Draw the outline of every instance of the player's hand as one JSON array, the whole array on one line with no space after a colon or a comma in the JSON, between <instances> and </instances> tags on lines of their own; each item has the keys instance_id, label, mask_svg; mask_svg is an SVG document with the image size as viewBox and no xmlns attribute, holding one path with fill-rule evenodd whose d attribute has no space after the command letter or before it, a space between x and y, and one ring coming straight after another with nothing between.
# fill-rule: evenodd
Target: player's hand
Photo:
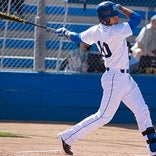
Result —
<instances>
[{"instance_id":1,"label":"player's hand","mask_svg":"<svg viewBox=\"0 0 156 156\"><path fill-rule=\"evenodd\" d=\"M120 4L117 4L115 5L118 10L120 5Z\"/></svg>"},{"instance_id":2,"label":"player's hand","mask_svg":"<svg viewBox=\"0 0 156 156\"><path fill-rule=\"evenodd\" d=\"M68 34L69 32L66 28L62 27L64 28L60 28L55 31L56 34L61 37L63 36L68 37Z\"/></svg>"},{"instance_id":3,"label":"player's hand","mask_svg":"<svg viewBox=\"0 0 156 156\"><path fill-rule=\"evenodd\" d=\"M119 4L115 4L113 7L114 11L117 11L122 14L121 7L121 5Z\"/></svg>"},{"instance_id":4,"label":"player's hand","mask_svg":"<svg viewBox=\"0 0 156 156\"><path fill-rule=\"evenodd\" d=\"M121 10L119 9L120 5L121 4L115 4L114 6L113 4L113 9L116 10Z\"/></svg>"}]
</instances>

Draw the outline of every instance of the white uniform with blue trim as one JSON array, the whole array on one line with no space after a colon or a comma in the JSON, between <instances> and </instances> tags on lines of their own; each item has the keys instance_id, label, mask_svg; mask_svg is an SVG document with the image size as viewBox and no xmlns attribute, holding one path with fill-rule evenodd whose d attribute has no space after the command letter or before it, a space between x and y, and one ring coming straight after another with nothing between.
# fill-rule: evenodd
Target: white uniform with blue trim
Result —
<instances>
[{"instance_id":1,"label":"white uniform with blue trim","mask_svg":"<svg viewBox=\"0 0 156 156\"><path fill-rule=\"evenodd\" d=\"M69 145L70 145L77 140L88 133L108 123L113 117L117 110L119 106L121 101L133 112L136 118L140 132L144 131L149 127L153 127L150 117L148 106L146 105L141 93L137 85L133 79L128 72L129 67L128 50L126 38L132 34L132 31L127 21L126 23L117 24L110 26L105 26L101 24L96 25L81 33L80 36L82 41L90 45L94 43L97 45L102 54L105 61L105 65L108 69L103 75L101 79L102 86L104 90L99 110L94 114L85 119L71 128L65 131L60 134L63 140Z\"/></svg>"}]
</instances>

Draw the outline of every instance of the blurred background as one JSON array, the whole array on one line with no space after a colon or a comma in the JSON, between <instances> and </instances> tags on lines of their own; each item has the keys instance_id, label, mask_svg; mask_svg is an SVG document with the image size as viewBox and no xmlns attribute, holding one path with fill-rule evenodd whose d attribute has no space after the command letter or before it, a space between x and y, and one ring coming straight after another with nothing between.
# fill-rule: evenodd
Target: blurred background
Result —
<instances>
[{"instance_id":1,"label":"blurred background","mask_svg":"<svg viewBox=\"0 0 156 156\"><path fill-rule=\"evenodd\" d=\"M78 49L82 50L80 46L67 40L66 38L59 38L55 33L47 31L46 30L29 25L22 24L5 20L0 20L0 70L26 70L44 72L44 71L55 72L91 72L95 73L104 72L105 68L100 54L96 46L94 45L86 49L86 54L85 62L78 62L76 56L77 55L74 51ZM103 2L100 0L46 0L0 0L0 11L17 16L48 27L56 28L65 27L70 31L81 32L98 23L98 19L96 15L96 7L98 3ZM114 0L113 2L126 6L134 10L141 15L143 19L140 25L133 32L133 36L127 38L129 48L129 52L130 64L131 73L148 74L156 74L156 61L155 57L151 57L143 58L141 62L134 56L131 48L135 44L135 40L138 35L143 27L150 23L150 20L153 15L156 15L156 0ZM75 68L86 68L81 70L71 68L72 65L69 65L73 60ZM120 21L127 21L127 19L124 15L120 15Z\"/></svg>"}]
</instances>

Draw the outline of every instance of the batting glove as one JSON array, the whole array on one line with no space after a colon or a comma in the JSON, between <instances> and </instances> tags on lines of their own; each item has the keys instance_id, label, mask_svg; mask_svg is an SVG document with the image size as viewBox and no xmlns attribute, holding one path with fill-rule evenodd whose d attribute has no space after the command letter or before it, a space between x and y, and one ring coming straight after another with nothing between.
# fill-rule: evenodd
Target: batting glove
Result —
<instances>
[{"instance_id":1,"label":"batting glove","mask_svg":"<svg viewBox=\"0 0 156 156\"><path fill-rule=\"evenodd\" d=\"M116 10L120 10L119 9L120 4L115 4L114 6Z\"/></svg>"},{"instance_id":2,"label":"batting glove","mask_svg":"<svg viewBox=\"0 0 156 156\"><path fill-rule=\"evenodd\" d=\"M120 7L120 4L117 4L113 5L114 12L116 10L120 13L122 13L119 7Z\"/></svg>"},{"instance_id":3,"label":"batting glove","mask_svg":"<svg viewBox=\"0 0 156 156\"><path fill-rule=\"evenodd\" d=\"M66 28L62 27L64 28L60 28L55 31L56 34L61 37L63 36L68 37L68 34L69 32Z\"/></svg>"}]
</instances>

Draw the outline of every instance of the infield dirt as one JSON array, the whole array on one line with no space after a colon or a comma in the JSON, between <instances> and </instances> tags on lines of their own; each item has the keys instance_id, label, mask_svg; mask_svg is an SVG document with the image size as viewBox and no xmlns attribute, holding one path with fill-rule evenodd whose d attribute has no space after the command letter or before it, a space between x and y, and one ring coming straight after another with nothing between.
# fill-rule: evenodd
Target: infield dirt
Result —
<instances>
[{"instance_id":1,"label":"infield dirt","mask_svg":"<svg viewBox=\"0 0 156 156\"><path fill-rule=\"evenodd\" d=\"M74 123L67 124L67 123L24 123L10 122L6 122L0 122L0 132L7 132L16 134L24 136L23 138L1 137L0 140L0 156L64 156L64 154L62 153L59 141L56 134L66 129L71 127ZM92 132L76 142L72 145L72 149L74 153L74 156L147 156L146 144L142 136L138 130L137 125L133 124L109 124L98 129Z\"/></svg>"}]
</instances>

